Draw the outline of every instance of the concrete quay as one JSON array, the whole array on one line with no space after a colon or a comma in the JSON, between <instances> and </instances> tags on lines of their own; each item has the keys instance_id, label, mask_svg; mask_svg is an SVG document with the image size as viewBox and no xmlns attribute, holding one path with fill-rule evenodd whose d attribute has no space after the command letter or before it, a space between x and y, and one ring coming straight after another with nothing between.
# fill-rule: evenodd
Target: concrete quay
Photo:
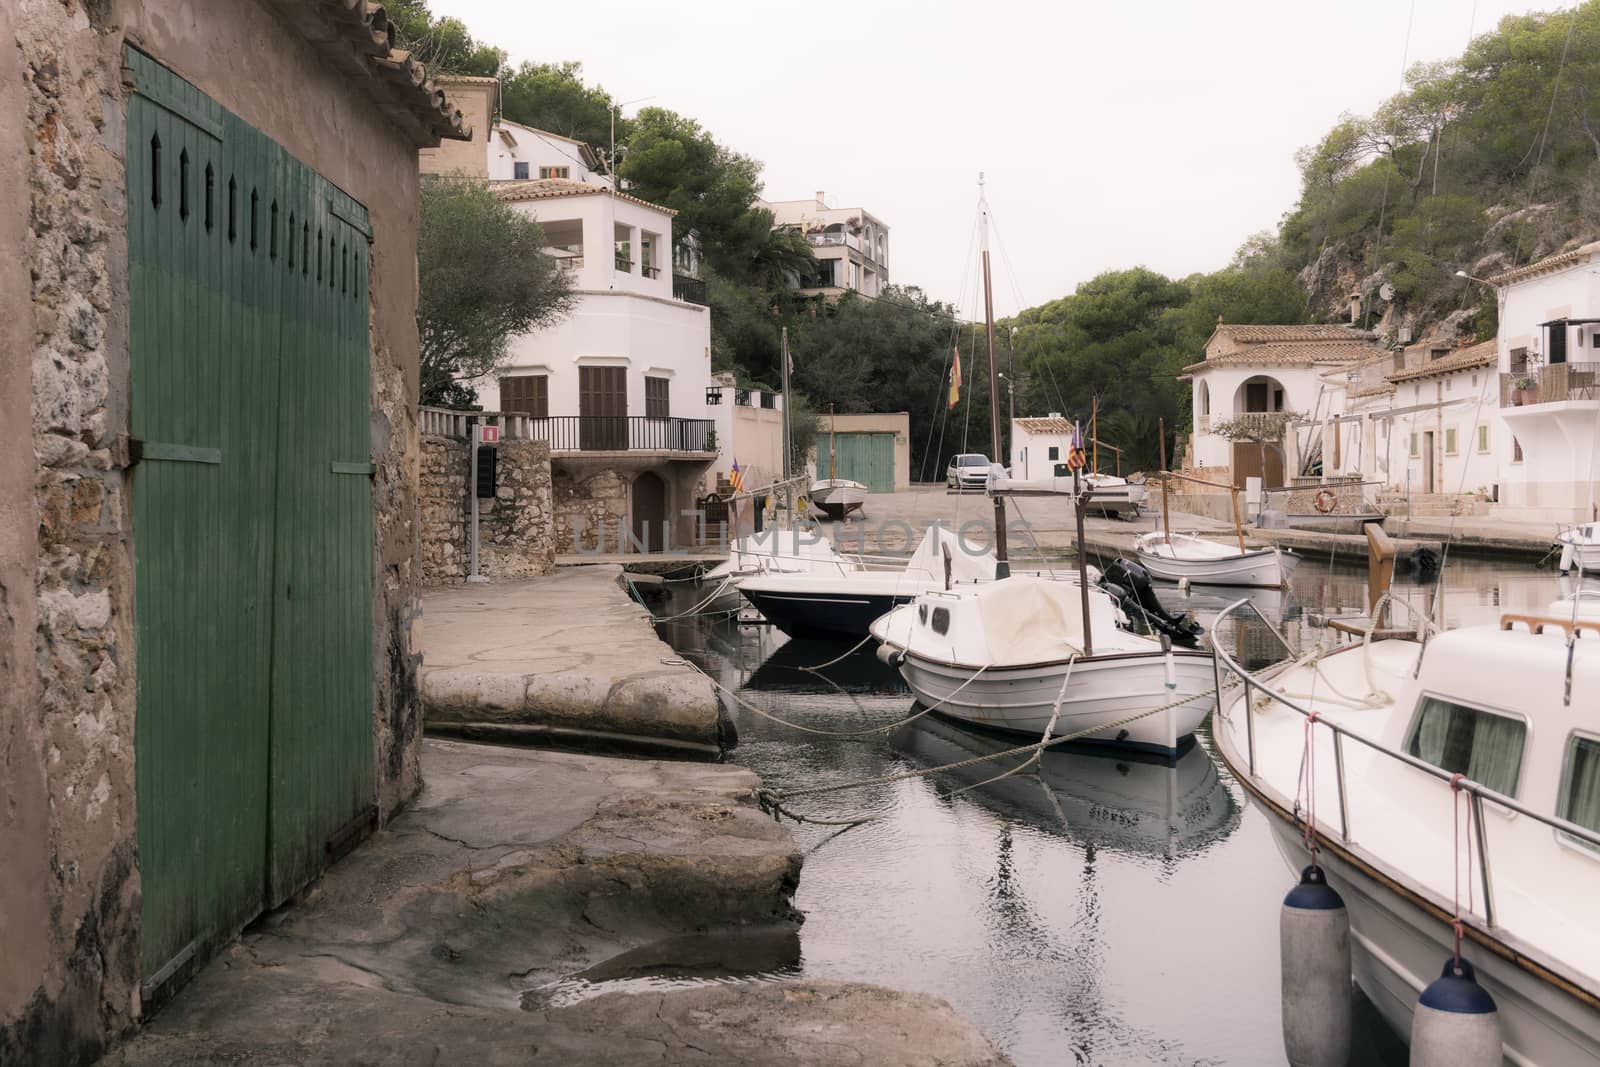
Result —
<instances>
[{"instance_id":1,"label":"concrete quay","mask_svg":"<svg viewBox=\"0 0 1600 1067\"><path fill-rule=\"evenodd\" d=\"M726 745L717 698L710 681L677 658L656 633L648 613L621 584L619 565L558 568L554 575L532 579L433 588L424 591L421 684L427 731L481 740L520 741L716 757Z\"/></svg>"},{"instance_id":2,"label":"concrete quay","mask_svg":"<svg viewBox=\"0 0 1600 1067\"><path fill-rule=\"evenodd\" d=\"M626 760L429 739L423 746L424 789L411 808L331 870L296 903L260 920L131 1040L102 1061L115 1067L213 1064L564 1064L589 1063L1004 1064L1005 1060L942 1000L870 986L811 981L662 985L660 979L770 974L799 962L798 917L790 902L802 861L791 835L756 808L754 773L730 765Z\"/></svg>"}]
</instances>

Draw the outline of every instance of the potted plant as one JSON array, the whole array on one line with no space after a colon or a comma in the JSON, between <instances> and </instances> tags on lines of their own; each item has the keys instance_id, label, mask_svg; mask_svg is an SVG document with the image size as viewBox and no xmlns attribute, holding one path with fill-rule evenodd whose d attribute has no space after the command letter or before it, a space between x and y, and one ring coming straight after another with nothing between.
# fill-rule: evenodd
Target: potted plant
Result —
<instances>
[{"instance_id":1,"label":"potted plant","mask_svg":"<svg viewBox=\"0 0 1600 1067\"><path fill-rule=\"evenodd\" d=\"M1530 376L1523 376L1515 379L1512 383L1516 398L1515 406L1523 406L1537 403L1538 392L1536 379Z\"/></svg>"}]
</instances>

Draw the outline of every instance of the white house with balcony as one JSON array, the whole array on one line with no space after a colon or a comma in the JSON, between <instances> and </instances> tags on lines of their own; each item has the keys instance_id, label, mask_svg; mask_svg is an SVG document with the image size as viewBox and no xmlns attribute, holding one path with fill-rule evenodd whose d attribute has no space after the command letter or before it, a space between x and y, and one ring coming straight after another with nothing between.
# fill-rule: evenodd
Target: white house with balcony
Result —
<instances>
[{"instance_id":1,"label":"white house with balcony","mask_svg":"<svg viewBox=\"0 0 1600 1067\"><path fill-rule=\"evenodd\" d=\"M860 207L830 208L822 191L818 191L812 199L785 201L758 201L758 206L768 210L774 215L774 228L792 230L804 234L816 259L816 265L811 274L798 280L799 291L806 295L821 295L833 301L851 290L868 297L878 297L889 284L889 227L878 218Z\"/></svg>"},{"instance_id":2,"label":"white house with balcony","mask_svg":"<svg viewBox=\"0 0 1600 1067\"><path fill-rule=\"evenodd\" d=\"M1283 486L1301 470L1303 454L1321 446L1321 441L1290 430L1296 420L1318 422L1342 415L1344 387L1323 377L1330 370L1342 371L1361 362L1385 358L1388 354L1374 343L1376 334L1340 325L1232 325L1219 323L1206 343L1204 359L1183 369L1191 383L1194 419L1188 462L1202 476L1244 488L1248 477L1262 476L1264 487ZM1265 440L1237 440L1217 431L1253 426Z\"/></svg>"},{"instance_id":3,"label":"white house with balcony","mask_svg":"<svg viewBox=\"0 0 1600 1067\"><path fill-rule=\"evenodd\" d=\"M1501 501L1523 519L1561 522L1588 521L1595 515L1600 464L1600 242L1595 242L1486 279L1499 293L1500 307L1498 344L1499 414L1511 439L1510 461L1505 468Z\"/></svg>"}]
</instances>

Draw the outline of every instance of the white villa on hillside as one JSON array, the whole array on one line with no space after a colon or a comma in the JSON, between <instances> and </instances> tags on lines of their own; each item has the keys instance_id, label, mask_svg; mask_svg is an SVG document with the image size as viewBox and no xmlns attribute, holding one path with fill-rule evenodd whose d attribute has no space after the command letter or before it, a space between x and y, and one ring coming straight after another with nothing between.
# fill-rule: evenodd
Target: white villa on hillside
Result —
<instances>
[{"instance_id":1,"label":"white villa on hillside","mask_svg":"<svg viewBox=\"0 0 1600 1067\"><path fill-rule=\"evenodd\" d=\"M833 208L828 206L823 192L818 191L812 199L787 201L758 201L758 205L774 213L774 228L794 230L805 234L818 264L811 276L799 279L799 290L804 294L836 299L848 290L876 298L889 285L888 256L888 226L863 208Z\"/></svg>"},{"instance_id":2,"label":"white villa on hillside","mask_svg":"<svg viewBox=\"0 0 1600 1067\"><path fill-rule=\"evenodd\" d=\"M1388 353L1374 343L1376 334L1340 325L1231 325L1219 323L1205 346L1205 359L1184 368L1184 376L1191 381L1194 419L1189 462L1206 477L1244 488L1247 478L1261 476L1265 487L1282 486L1301 469L1303 455L1322 445L1320 439L1290 432L1289 425L1297 419L1319 424L1343 414L1344 385L1323 376L1330 370L1341 372L1363 363L1387 359ZM1264 445L1232 439L1218 430L1251 427L1267 435Z\"/></svg>"},{"instance_id":3,"label":"white villa on hillside","mask_svg":"<svg viewBox=\"0 0 1600 1067\"><path fill-rule=\"evenodd\" d=\"M1512 440L1511 462L1506 467L1501 501L1517 510L1519 518L1562 522L1591 519L1595 513L1600 460L1600 296L1600 241L1488 278L1500 294L1498 411Z\"/></svg>"},{"instance_id":4,"label":"white villa on hillside","mask_svg":"<svg viewBox=\"0 0 1600 1067\"><path fill-rule=\"evenodd\" d=\"M532 415L532 436L550 443L555 493L595 497L596 525L613 524L639 538L648 530L652 549L663 548L662 523L670 525L673 545L689 545L697 534L693 511L737 460L736 436L768 456L779 450L781 398L756 399L768 413L739 419L734 412L750 394L727 387L711 373L710 312L701 294L675 275L674 264L694 256L674 249L673 211L617 191L590 167L594 156L578 143L513 123L490 122L497 90L494 79L451 79L451 91L463 93L463 109L475 116L473 141L422 158L422 173L487 178L497 197L542 225L548 255L557 259L571 278L575 306L567 316L552 326L511 339L507 362L491 376L473 383L483 409ZM508 174L554 172L565 175L508 180Z\"/></svg>"}]
</instances>

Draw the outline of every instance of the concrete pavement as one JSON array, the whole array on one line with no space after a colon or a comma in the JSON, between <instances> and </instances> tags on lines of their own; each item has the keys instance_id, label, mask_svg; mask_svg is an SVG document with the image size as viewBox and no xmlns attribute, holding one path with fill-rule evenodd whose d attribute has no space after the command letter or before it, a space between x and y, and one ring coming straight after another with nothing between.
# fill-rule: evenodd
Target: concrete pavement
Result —
<instances>
[{"instance_id":1,"label":"concrete pavement","mask_svg":"<svg viewBox=\"0 0 1600 1067\"><path fill-rule=\"evenodd\" d=\"M648 613L619 582L621 568L612 564L558 569L551 577L432 588L424 591L421 686L428 731L488 740L537 740L717 755L722 750L718 703L711 682L690 667L675 663L671 648L658 638Z\"/></svg>"},{"instance_id":2,"label":"concrete pavement","mask_svg":"<svg viewBox=\"0 0 1600 1067\"><path fill-rule=\"evenodd\" d=\"M638 761L430 740L422 754L426 787L412 808L326 874L297 905L263 919L213 963L137 1036L104 1061L114 1067L197 1064L680 1063L1004 1063L983 1037L939 999L863 986L812 981L662 986L662 978L780 974L798 962L797 916L790 903L802 860L790 834L757 810L754 773L727 765Z\"/></svg>"}]
</instances>

